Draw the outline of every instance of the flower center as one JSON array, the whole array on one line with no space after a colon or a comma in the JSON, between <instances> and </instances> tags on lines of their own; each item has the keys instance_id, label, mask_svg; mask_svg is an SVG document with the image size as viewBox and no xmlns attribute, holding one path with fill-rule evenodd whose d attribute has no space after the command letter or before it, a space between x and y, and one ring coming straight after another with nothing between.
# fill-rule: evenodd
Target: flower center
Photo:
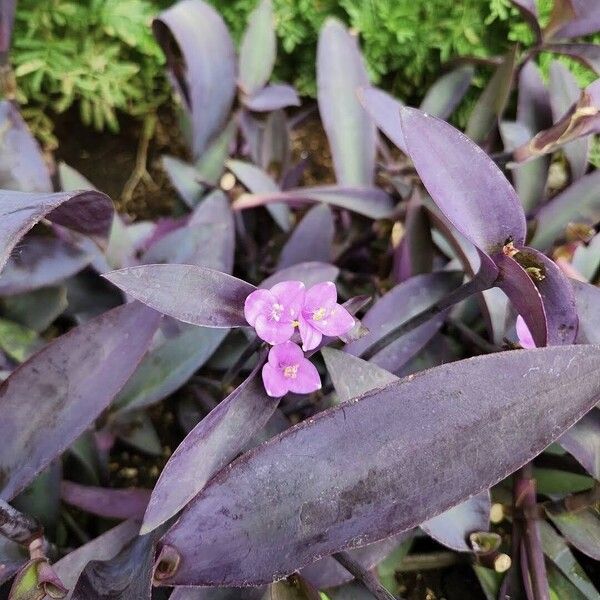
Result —
<instances>
[{"instance_id":1,"label":"flower center","mask_svg":"<svg viewBox=\"0 0 600 600\"><path fill-rule=\"evenodd\" d=\"M319 321L323 320L326 316L327 310L326 312L326 308L322 307L317 310L313 312L312 319L315 321Z\"/></svg>"},{"instance_id":2,"label":"flower center","mask_svg":"<svg viewBox=\"0 0 600 600\"><path fill-rule=\"evenodd\" d=\"M296 365L290 365L286 366L283 370L284 377L289 378L295 379L297 376L298 369L299 365L295 364Z\"/></svg>"},{"instance_id":3,"label":"flower center","mask_svg":"<svg viewBox=\"0 0 600 600\"><path fill-rule=\"evenodd\" d=\"M283 305L279 303L275 303L272 307L271 315L272 319L276 321L279 322L284 311L284 307Z\"/></svg>"}]
</instances>

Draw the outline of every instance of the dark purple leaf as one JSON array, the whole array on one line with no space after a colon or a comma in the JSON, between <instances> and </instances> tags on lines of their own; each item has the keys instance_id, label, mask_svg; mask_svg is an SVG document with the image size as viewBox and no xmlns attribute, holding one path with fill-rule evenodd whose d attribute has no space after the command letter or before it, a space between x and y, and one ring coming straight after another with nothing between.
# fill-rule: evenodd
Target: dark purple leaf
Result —
<instances>
[{"instance_id":1,"label":"dark purple leaf","mask_svg":"<svg viewBox=\"0 0 600 600\"><path fill-rule=\"evenodd\" d=\"M266 588L210 588L188 587L176 587L170 597L170 600L262 600Z\"/></svg>"},{"instance_id":2,"label":"dark purple leaf","mask_svg":"<svg viewBox=\"0 0 600 600\"><path fill-rule=\"evenodd\" d=\"M431 115L445 120L452 114L465 95L470 86L474 73L474 68L470 65L466 65L454 70L439 78L428 91L420 106L421 110Z\"/></svg>"},{"instance_id":3,"label":"dark purple leaf","mask_svg":"<svg viewBox=\"0 0 600 600\"><path fill-rule=\"evenodd\" d=\"M576 547L577 549L595 560L600 560L600 518L598 513L595 509L590 507L576 512L555 512L550 509L546 510L547 515L569 543Z\"/></svg>"},{"instance_id":4,"label":"dark purple leaf","mask_svg":"<svg viewBox=\"0 0 600 600\"><path fill-rule=\"evenodd\" d=\"M150 351L146 355L132 376L116 398L112 406L119 412L137 410L150 406L170 395L182 386L196 371L202 367L227 335L228 330L182 325L177 332L166 336Z\"/></svg>"},{"instance_id":5,"label":"dark purple leaf","mask_svg":"<svg viewBox=\"0 0 600 600\"><path fill-rule=\"evenodd\" d=\"M77 273L83 269L90 263L92 256L78 248L60 239L52 237L34 236L30 235L21 241L7 263L0 277L0 295L5 296L19 294L58 284L67 278Z\"/></svg>"},{"instance_id":6,"label":"dark purple leaf","mask_svg":"<svg viewBox=\"0 0 600 600\"><path fill-rule=\"evenodd\" d=\"M187 323L209 327L225 328L247 326L243 311L245 299L256 288L250 284L221 272L192 265L147 265L127 268L105 274L102 276L126 293L162 313Z\"/></svg>"},{"instance_id":7,"label":"dark purple leaf","mask_svg":"<svg viewBox=\"0 0 600 600\"><path fill-rule=\"evenodd\" d=\"M375 166L376 142L376 127L359 102L357 96L357 89L369 85L366 69L355 37L351 36L342 23L334 18L328 18L320 31L317 53L317 98L322 122L330 144L337 182L344 186L370 186L373 182Z\"/></svg>"},{"instance_id":8,"label":"dark purple leaf","mask_svg":"<svg viewBox=\"0 0 600 600\"><path fill-rule=\"evenodd\" d=\"M160 14L153 24L154 33L166 56L172 82L179 93L189 114L192 125L192 148L195 158L200 157L212 137L220 131L226 120L234 99L236 88L236 63L234 46L226 26L218 12L202 0L182 0Z\"/></svg>"},{"instance_id":9,"label":"dark purple leaf","mask_svg":"<svg viewBox=\"0 0 600 600\"><path fill-rule=\"evenodd\" d=\"M277 408L278 400L267 396L260 377L256 376L257 368L253 373L193 429L174 452L165 466L153 491L142 525L142 532L151 531L179 512L184 507L202 490L211 477L235 458L244 448L250 440L267 422Z\"/></svg>"},{"instance_id":10,"label":"dark purple leaf","mask_svg":"<svg viewBox=\"0 0 600 600\"><path fill-rule=\"evenodd\" d=\"M263 88L270 78L275 62L277 50L273 10L271 0L260 0L254 10L250 13L248 23L241 42L239 61L239 86L244 93L251 96Z\"/></svg>"},{"instance_id":11,"label":"dark purple leaf","mask_svg":"<svg viewBox=\"0 0 600 600\"><path fill-rule=\"evenodd\" d=\"M540 130L551 126L553 122L553 118L549 92L544 83L539 69L534 62L530 60L519 71L518 86L517 121L525 126L534 134Z\"/></svg>"},{"instance_id":12,"label":"dark purple leaf","mask_svg":"<svg viewBox=\"0 0 600 600\"><path fill-rule=\"evenodd\" d=\"M3 0L0 4L0 54L7 55L10 47L10 46L15 14L16 0Z\"/></svg>"},{"instance_id":13,"label":"dark purple leaf","mask_svg":"<svg viewBox=\"0 0 600 600\"><path fill-rule=\"evenodd\" d=\"M369 334L357 341L351 343L346 346L346 351L356 356L360 356L372 345L387 333L423 310L433 305L461 284L462 274L455 272L438 272L416 276L396 286L376 302L362 319L362 324L369 329ZM393 342L374 356L371 362L391 372L396 372L409 360L420 351L437 332L443 323L446 315L442 313Z\"/></svg>"},{"instance_id":14,"label":"dark purple leaf","mask_svg":"<svg viewBox=\"0 0 600 600\"><path fill-rule=\"evenodd\" d=\"M596 346L573 346L498 353L442 366L403 380L322 413L294 427L247 454L212 479L161 541L161 583L168 585L258 585L286 575L330 553L362 545L411 528L497 483L543 450L596 403L600 392L600 374ZM177 566L163 562L177 553L181 558ZM494 448L494 452L482 452L480 448Z\"/></svg>"},{"instance_id":15,"label":"dark purple leaf","mask_svg":"<svg viewBox=\"0 0 600 600\"><path fill-rule=\"evenodd\" d=\"M594 0L557 0L557 5L563 5L559 11L559 15L568 17L565 22L558 23L559 27L556 27L554 23L551 23L548 28L551 32L553 38L569 38L583 36L594 33L600 30L600 5Z\"/></svg>"},{"instance_id":16,"label":"dark purple leaf","mask_svg":"<svg viewBox=\"0 0 600 600\"><path fill-rule=\"evenodd\" d=\"M600 476L600 411L596 408L589 412L563 435L559 440L561 446L577 459L578 462L597 480Z\"/></svg>"},{"instance_id":17,"label":"dark purple leaf","mask_svg":"<svg viewBox=\"0 0 600 600\"><path fill-rule=\"evenodd\" d=\"M600 288L592 285L571 279L570 282L572 286L575 297L579 319L579 325L577 343L600 343L600 329L597 325L600 318Z\"/></svg>"},{"instance_id":18,"label":"dark purple leaf","mask_svg":"<svg viewBox=\"0 0 600 600\"><path fill-rule=\"evenodd\" d=\"M62 192L50 194L1 191L0 196L0 216L2 220L0 227L0 268L3 267L20 239L39 221L44 218L86 234L106 236L110 229L113 216L113 208L111 200L105 195L96 191L80 192Z\"/></svg>"},{"instance_id":19,"label":"dark purple leaf","mask_svg":"<svg viewBox=\"0 0 600 600\"><path fill-rule=\"evenodd\" d=\"M553 61L550 66L549 89L554 122L558 122L561 118L579 98L581 91L573 74L564 64L558 61ZM564 145L563 149L568 159L573 180L579 179L584 175L587 168L590 143L590 137L582 137Z\"/></svg>"},{"instance_id":20,"label":"dark purple leaf","mask_svg":"<svg viewBox=\"0 0 600 600\"><path fill-rule=\"evenodd\" d=\"M374 219L387 218L393 213L394 205L389 195L379 188L363 187L319 186L321 187L308 187L278 192L254 194L243 194L232 204L233 210L241 210L263 205L268 205L275 202L283 202L300 205L307 203L320 202L355 212Z\"/></svg>"},{"instance_id":21,"label":"dark purple leaf","mask_svg":"<svg viewBox=\"0 0 600 600\"><path fill-rule=\"evenodd\" d=\"M64 480L61 485L61 497L64 502L86 512L110 519L134 519L141 520L149 500L151 491L139 488L118 489L87 486Z\"/></svg>"},{"instance_id":22,"label":"dark purple leaf","mask_svg":"<svg viewBox=\"0 0 600 600\"><path fill-rule=\"evenodd\" d=\"M242 98L244 106L250 110L258 112L266 112L273 111L292 106L300 106L301 102L296 91L292 86L284 84L271 84L259 90L250 96Z\"/></svg>"},{"instance_id":23,"label":"dark purple leaf","mask_svg":"<svg viewBox=\"0 0 600 600\"><path fill-rule=\"evenodd\" d=\"M302 281L307 288L319 283L327 281L335 281L339 273L339 269L333 265L325 263L315 262L308 262L304 263L299 263L280 270L275 273L261 282L259 288L271 288L276 284L283 281L294 280Z\"/></svg>"},{"instance_id":24,"label":"dark purple leaf","mask_svg":"<svg viewBox=\"0 0 600 600\"><path fill-rule=\"evenodd\" d=\"M0 104L0 127L3 133L0 142L0 188L25 192L51 192L53 188L50 178L50 172L37 142L30 132L15 105L11 101L3 100ZM4 43L3 37L9 33L12 26L12 17L10 13L14 13L14 0L11 6L7 6L5 1L0 7L0 45Z\"/></svg>"},{"instance_id":25,"label":"dark purple leaf","mask_svg":"<svg viewBox=\"0 0 600 600\"><path fill-rule=\"evenodd\" d=\"M483 142L501 118L508 102L514 78L516 61L516 45L506 56L486 86L474 107L469 118L465 132L466 136L478 143Z\"/></svg>"},{"instance_id":26,"label":"dark purple leaf","mask_svg":"<svg viewBox=\"0 0 600 600\"><path fill-rule=\"evenodd\" d=\"M439 209L456 228L478 248L489 254L499 251L510 240L519 245L524 244L526 228L525 219L519 198L501 171L480 148L448 123L427 115L415 109L403 108L401 112L402 125L408 151L423 182Z\"/></svg>"},{"instance_id":27,"label":"dark purple leaf","mask_svg":"<svg viewBox=\"0 0 600 600\"><path fill-rule=\"evenodd\" d=\"M89 542L72 551L53 565L55 571L68 589L70 590L64 600L70 600L72 596L72 591L82 571L90 561L96 561L109 560L119 553L123 546L138 535L139 524L131 520L122 523Z\"/></svg>"},{"instance_id":28,"label":"dark purple leaf","mask_svg":"<svg viewBox=\"0 0 600 600\"><path fill-rule=\"evenodd\" d=\"M400 119L400 110L403 104L382 90L371 87L366 87L358 89L358 97L362 105L381 131L400 149L406 153L406 145Z\"/></svg>"},{"instance_id":29,"label":"dark purple leaf","mask_svg":"<svg viewBox=\"0 0 600 600\"><path fill-rule=\"evenodd\" d=\"M542 206L536 215L536 229L530 245L543 250L550 248L553 242L563 235L568 223L584 223L592 225L600 220L600 172L595 171L583 177L553 198L546 204Z\"/></svg>"},{"instance_id":30,"label":"dark purple leaf","mask_svg":"<svg viewBox=\"0 0 600 600\"><path fill-rule=\"evenodd\" d=\"M539 24L537 7L535 1L536 0L511 0L511 3L516 7L532 29L538 43L542 41L542 32Z\"/></svg>"},{"instance_id":31,"label":"dark purple leaf","mask_svg":"<svg viewBox=\"0 0 600 600\"><path fill-rule=\"evenodd\" d=\"M566 44L548 44L544 46L545 50L568 56L580 62L600 75L600 45L596 44L578 43L570 43Z\"/></svg>"},{"instance_id":32,"label":"dark purple leaf","mask_svg":"<svg viewBox=\"0 0 600 600\"><path fill-rule=\"evenodd\" d=\"M7 499L12 498L33 480L35 476L77 439L80 435L108 405L131 375L148 347L159 321L159 315L138 303L132 303L115 309L86 324L73 329L52 342L13 372L0 388L0 405L3 417L0 427L0 434L4 440L0 451L1 497Z\"/></svg>"},{"instance_id":33,"label":"dark purple leaf","mask_svg":"<svg viewBox=\"0 0 600 600\"><path fill-rule=\"evenodd\" d=\"M296 227L282 249L278 264L278 269L282 269L302 262L315 261L327 263L331 261L332 248L334 233L334 222L332 213L328 205L320 204L310 209Z\"/></svg>"}]
</instances>

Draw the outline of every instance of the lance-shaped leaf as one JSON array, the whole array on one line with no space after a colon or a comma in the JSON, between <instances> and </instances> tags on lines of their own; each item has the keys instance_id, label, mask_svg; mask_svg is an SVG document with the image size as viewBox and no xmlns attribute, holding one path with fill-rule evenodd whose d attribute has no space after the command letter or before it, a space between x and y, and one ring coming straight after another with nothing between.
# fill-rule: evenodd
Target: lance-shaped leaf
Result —
<instances>
[{"instance_id":1,"label":"lance-shaped leaf","mask_svg":"<svg viewBox=\"0 0 600 600\"><path fill-rule=\"evenodd\" d=\"M178 92L188 112L192 126L192 152L196 158L200 157L212 137L219 132L229 113L234 99L236 87L236 63L234 46L226 26L218 12L203 0L182 0L160 14L153 24L153 31L166 56L172 82Z\"/></svg>"},{"instance_id":2,"label":"lance-shaped leaf","mask_svg":"<svg viewBox=\"0 0 600 600\"><path fill-rule=\"evenodd\" d=\"M191 326L181 326L179 331L162 339L162 341L146 355L133 375L119 394L113 403L115 410L121 413L145 408L167 397L178 389L199 369L204 365L227 335L228 330L199 327Z\"/></svg>"},{"instance_id":3,"label":"lance-shaped leaf","mask_svg":"<svg viewBox=\"0 0 600 600\"><path fill-rule=\"evenodd\" d=\"M461 284L462 274L455 272L439 272L431 274L418 275L396 286L377 301L362 319L362 324L371 332L359 340L352 342L346 346L346 351L358 357L389 332L436 303ZM435 317L394 341L373 356L372 363L393 372L397 371L420 351L437 332L445 320L445 312Z\"/></svg>"},{"instance_id":4,"label":"lance-shaped leaf","mask_svg":"<svg viewBox=\"0 0 600 600\"><path fill-rule=\"evenodd\" d=\"M154 489L142 524L142 532L151 531L166 521L178 512L204 487L211 477L237 456L251 439L269 420L277 408L278 400L267 396L260 377L256 377L258 367L254 372L192 430L175 451L164 468Z\"/></svg>"},{"instance_id":5,"label":"lance-shaped leaf","mask_svg":"<svg viewBox=\"0 0 600 600\"><path fill-rule=\"evenodd\" d=\"M61 497L63 501L84 511L110 519L141 519L144 513L150 497L150 490L138 488L119 489L88 486L64 480L61 484Z\"/></svg>"},{"instance_id":6,"label":"lance-shaped leaf","mask_svg":"<svg viewBox=\"0 0 600 600\"><path fill-rule=\"evenodd\" d=\"M309 187L277 192L254 194L243 194L235 200L232 206L234 210L241 210L278 202L284 202L292 204L300 204L320 202L355 212L373 219L379 219L388 217L392 214L394 206L390 196L380 189L373 187L357 187L322 186L318 187Z\"/></svg>"},{"instance_id":7,"label":"lance-shaped leaf","mask_svg":"<svg viewBox=\"0 0 600 600\"><path fill-rule=\"evenodd\" d=\"M552 22L549 24L547 33L551 34L552 38L567 38L583 36L600 31L600 5L594 0L557 0L554 9L552 16Z\"/></svg>"},{"instance_id":8,"label":"lance-shaped leaf","mask_svg":"<svg viewBox=\"0 0 600 600\"><path fill-rule=\"evenodd\" d=\"M558 61L553 61L550 66L549 89L554 122L558 122L561 118L579 98L581 92L578 84L573 74L564 64ZM587 168L590 140L589 136L574 140L564 145L563 149L568 160L573 181L584 175Z\"/></svg>"},{"instance_id":9,"label":"lance-shaped leaf","mask_svg":"<svg viewBox=\"0 0 600 600\"><path fill-rule=\"evenodd\" d=\"M587 343L600 344L600 328L596 327L600 316L600 288L589 284L571 279L570 282L574 291L579 319L579 325L577 343Z\"/></svg>"},{"instance_id":10,"label":"lance-shaped leaf","mask_svg":"<svg viewBox=\"0 0 600 600\"><path fill-rule=\"evenodd\" d=\"M522 206L516 193L501 171L480 148L448 123L425 114L415 109L403 108L401 112L402 127L408 151L418 173L434 201L446 218L469 240L478 248L489 255L500 250L510 240L519 245L524 244L526 227Z\"/></svg>"},{"instance_id":11,"label":"lance-shaped leaf","mask_svg":"<svg viewBox=\"0 0 600 600\"><path fill-rule=\"evenodd\" d=\"M506 56L486 86L473 109L468 121L465 133L470 138L476 142L480 143L484 141L494 126L501 118L505 110L510 94L514 77L516 58L516 45Z\"/></svg>"},{"instance_id":12,"label":"lance-shaped leaf","mask_svg":"<svg viewBox=\"0 0 600 600\"><path fill-rule=\"evenodd\" d=\"M421 524L422 530L441 543L457 551L469 552L473 549L466 543L469 534L476 531L489 530L490 496L487 490L437 516ZM329 373L341 402L357 397L376 388L381 388L393 382L398 381L398 377L379 367L343 352L329 348L323 348L322 353Z\"/></svg>"},{"instance_id":13,"label":"lance-shaped leaf","mask_svg":"<svg viewBox=\"0 0 600 600\"><path fill-rule=\"evenodd\" d=\"M590 507L576 512L554 512L551 507L546 509L546 513L568 542L585 554L596 560L600 560L600 517L596 509Z\"/></svg>"},{"instance_id":14,"label":"lance-shaped leaf","mask_svg":"<svg viewBox=\"0 0 600 600\"><path fill-rule=\"evenodd\" d=\"M292 86L284 84L273 84L267 86L250 96L243 98L243 102L246 108L253 111L262 112L274 111L291 106L300 106L301 102L296 91Z\"/></svg>"},{"instance_id":15,"label":"lance-shaped leaf","mask_svg":"<svg viewBox=\"0 0 600 600\"><path fill-rule=\"evenodd\" d=\"M278 270L303 262L315 261L328 263L331 259L334 231L334 222L332 212L326 204L315 206L308 211L302 220L296 227L282 249L278 264Z\"/></svg>"},{"instance_id":16,"label":"lance-shaped leaf","mask_svg":"<svg viewBox=\"0 0 600 600\"><path fill-rule=\"evenodd\" d=\"M374 391L315 416L248 453L213 478L163 538L159 566L163 585L259 585L288 574L325 555L365 544L413 527L491 486L537 455L595 404L600 393L600 371L597 346L571 346L499 353L438 367Z\"/></svg>"},{"instance_id":17,"label":"lance-shaped leaf","mask_svg":"<svg viewBox=\"0 0 600 600\"><path fill-rule=\"evenodd\" d=\"M39 146L16 107L12 102L3 99L0 103L0 128L3 133L0 142L0 188L25 192L51 192L53 188L50 178L50 173ZM14 13L14 1L12 8L4 1L0 6L0 45L3 41L2 37L8 33L7 29L12 27L11 13ZM7 19L11 20L10 24Z\"/></svg>"},{"instance_id":18,"label":"lance-shaped leaf","mask_svg":"<svg viewBox=\"0 0 600 600\"><path fill-rule=\"evenodd\" d=\"M293 265L280 270L275 273L261 282L259 287L268 289L283 281L296 280L303 282L307 288L319 283L329 281L335 281L339 273L339 269L335 266L327 263L315 262L306 262Z\"/></svg>"},{"instance_id":19,"label":"lance-shaped leaf","mask_svg":"<svg viewBox=\"0 0 600 600\"><path fill-rule=\"evenodd\" d=\"M248 23L241 42L239 61L239 85L244 93L251 95L263 88L270 78L275 62L277 49L276 44L273 9L271 0L260 0L255 9L250 13Z\"/></svg>"},{"instance_id":20,"label":"lance-shaped leaf","mask_svg":"<svg viewBox=\"0 0 600 600\"><path fill-rule=\"evenodd\" d=\"M421 110L431 115L445 120L452 114L465 95L470 86L475 71L471 65L467 65L454 70L446 74L437 80L428 91L420 106Z\"/></svg>"},{"instance_id":21,"label":"lance-shaped leaf","mask_svg":"<svg viewBox=\"0 0 600 600\"><path fill-rule=\"evenodd\" d=\"M600 219L600 172L594 171L577 181L540 208L536 215L536 227L534 235L531 241L531 246L544 250L550 248L554 241L564 235L565 228L571 223L583 223L592 225Z\"/></svg>"},{"instance_id":22,"label":"lance-shaped leaf","mask_svg":"<svg viewBox=\"0 0 600 600\"><path fill-rule=\"evenodd\" d=\"M164 155L161 160L162 166L168 176L171 183L181 198L189 208L197 205L201 198L205 187L199 181L199 174L196 168L192 165L170 155Z\"/></svg>"},{"instance_id":23,"label":"lance-shaped leaf","mask_svg":"<svg viewBox=\"0 0 600 600\"><path fill-rule=\"evenodd\" d=\"M320 31L317 53L317 98L322 122L330 144L336 176L338 183L345 186L368 186L372 184L375 170L376 138L375 125L359 102L357 96L357 88L368 86L368 75L356 39L350 35L343 24L336 19L328 18Z\"/></svg>"},{"instance_id":24,"label":"lance-shaped leaf","mask_svg":"<svg viewBox=\"0 0 600 600\"><path fill-rule=\"evenodd\" d=\"M0 277L0 295L6 296L20 294L55 285L84 269L91 262L92 256L84 251L60 239L42 236L28 236L21 242L8 261Z\"/></svg>"},{"instance_id":25,"label":"lance-shaped leaf","mask_svg":"<svg viewBox=\"0 0 600 600\"><path fill-rule=\"evenodd\" d=\"M553 152L565 144L582 137L600 131L600 80L597 80L582 91L578 99L560 119L550 128L540 132L528 142L515 150L512 157L519 163L541 155Z\"/></svg>"},{"instance_id":26,"label":"lance-shaped leaf","mask_svg":"<svg viewBox=\"0 0 600 600\"><path fill-rule=\"evenodd\" d=\"M406 145L400 119L400 110L403 104L382 90L371 87L367 87L358 89L358 97L362 105L381 131L400 149L406 152Z\"/></svg>"},{"instance_id":27,"label":"lance-shaped leaf","mask_svg":"<svg viewBox=\"0 0 600 600\"><path fill-rule=\"evenodd\" d=\"M105 600L109 599L120 600L151 600L152 567L154 552L159 530L157 532L137 537L131 541L113 558L106 560L93 560L86 565L77 581L71 596L72 600Z\"/></svg>"},{"instance_id":28,"label":"lance-shaped leaf","mask_svg":"<svg viewBox=\"0 0 600 600\"><path fill-rule=\"evenodd\" d=\"M245 299L256 287L241 280L221 272L193 265L176 265L147 265L127 268L111 272L102 276L126 293L162 313L187 323L209 327L224 328L247 326L243 311Z\"/></svg>"},{"instance_id":29,"label":"lance-shaped leaf","mask_svg":"<svg viewBox=\"0 0 600 600\"><path fill-rule=\"evenodd\" d=\"M72 551L53 565L55 571L69 590L64 600L71 600L73 589L82 571L90 561L98 561L109 560L119 553L123 546L138 535L139 524L132 520L124 522L89 542Z\"/></svg>"},{"instance_id":30,"label":"lance-shaped leaf","mask_svg":"<svg viewBox=\"0 0 600 600\"><path fill-rule=\"evenodd\" d=\"M0 406L3 416L0 429L4 442L0 450L1 496L9 500L31 482L36 475L78 438L81 434L108 405L134 371L146 350L158 325L160 316L137 302L117 308L59 337L13 372L0 389Z\"/></svg>"},{"instance_id":31,"label":"lance-shaped leaf","mask_svg":"<svg viewBox=\"0 0 600 600\"><path fill-rule=\"evenodd\" d=\"M563 448L568 452L596 479L600 478L600 410L593 409L563 435L559 441Z\"/></svg>"},{"instance_id":32,"label":"lance-shaped leaf","mask_svg":"<svg viewBox=\"0 0 600 600\"><path fill-rule=\"evenodd\" d=\"M0 268L4 266L14 248L22 237L41 219L47 218L54 223L68 227L85 234L107 236L111 226L113 215L113 206L109 197L97 191L77 192L61 192L52 194L0 191Z\"/></svg>"}]
</instances>

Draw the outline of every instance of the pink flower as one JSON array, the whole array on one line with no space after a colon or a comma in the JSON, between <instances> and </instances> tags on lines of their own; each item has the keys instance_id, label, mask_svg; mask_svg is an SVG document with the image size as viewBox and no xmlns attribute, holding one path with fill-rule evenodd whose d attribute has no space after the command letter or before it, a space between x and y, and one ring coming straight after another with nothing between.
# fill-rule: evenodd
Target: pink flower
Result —
<instances>
[{"instance_id":1,"label":"pink flower","mask_svg":"<svg viewBox=\"0 0 600 600\"><path fill-rule=\"evenodd\" d=\"M323 335L330 336L339 336L348 332L355 324L354 319L346 309L337 303L337 292L334 282L323 282L315 285L305 292L304 302L299 321L299 329L303 345L303 350L307 351L316 348L321 342Z\"/></svg>"},{"instance_id":2,"label":"pink flower","mask_svg":"<svg viewBox=\"0 0 600 600\"><path fill-rule=\"evenodd\" d=\"M253 292L245 299L244 314L247 321L255 329L258 336L265 341L273 345L283 343L291 338L297 325L303 303L305 292L305 285L299 281L287 281L276 284L269 290L260 289Z\"/></svg>"},{"instance_id":3,"label":"pink flower","mask_svg":"<svg viewBox=\"0 0 600 600\"><path fill-rule=\"evenodd\" d=\"M313 392L321 388L321 381L317 370L313 364L305 358L303 353L299 346L290 341L273 346L269 352L268 361L262 368L262 378L267 394L272 397L282 397L288 392L304 394Z\"/></svg>"},{"instance_id":4,"label":"pink flower","mask_svg":"<svg viewBox=\"0 0 600 600\"><path fill-rule=\"evenodd\" d=\"M525 349L531 349L536 348L535 342L529 329L521 315L518 315L516 322L516 330L520 345Z\"/></svg>"}]
</instances>

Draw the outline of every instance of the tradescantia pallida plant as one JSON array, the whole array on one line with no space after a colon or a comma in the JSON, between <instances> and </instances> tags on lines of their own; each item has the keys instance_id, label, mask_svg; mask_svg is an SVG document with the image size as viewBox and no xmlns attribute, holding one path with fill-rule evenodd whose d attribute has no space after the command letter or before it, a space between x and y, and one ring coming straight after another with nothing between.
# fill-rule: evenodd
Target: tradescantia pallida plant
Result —
<instances>
[{"instance_id":1,"label":"tradescantia pallida plant","mask_svg":"<svg viewBox=\"0 0 600 600\"><path fill-rule=\"evenodd\" d=\"M596 131L596 82L580 93L560 62L553 65L546 85L529 53L506 56L475 107L464 135L447 122L469 88L475 68L467 64L447 73L428 91L420 108L412 108L370 86L357 41L338 20L324 23L318 46L318 111L331 154L336 184L300 186L307 159L290 153L290 131L302 126L305 115L284 112L291 90L268 82L275 54L270 3L258 3L237 57L220 16L200 0L184 0L158 16L153 29L165 51L185 117L193 163L165 157L164 164L182 201L172 218L134 223L114 212L111 200L67 165L48 166L13 103L1 103L0 178L0 356L4 380L0 392L0 579L10 600L58 597L80 599L169 597L173 599L402 597L396 580L375 569L383 562L397 574L422 560L412 544L424 536L473 569L487 598L598 598L594 576L581 554L599 561L597 501L600 377L598 179L588 163L588 135ZM557 2L553 21L540 38L539 50L583 52L561 39L597 30L594 3ZM110 470L125 449L159 465L151 479L116 487ZM10 35L10 3L2 4L0 35ZM176 433L167 439L160 415L176 414ZM539 35L531 2L517 2ZM462 598L481 593L465 581ZM562 189L556 190L552 170L563 175Z\"/></svg>"}]
</instances>

